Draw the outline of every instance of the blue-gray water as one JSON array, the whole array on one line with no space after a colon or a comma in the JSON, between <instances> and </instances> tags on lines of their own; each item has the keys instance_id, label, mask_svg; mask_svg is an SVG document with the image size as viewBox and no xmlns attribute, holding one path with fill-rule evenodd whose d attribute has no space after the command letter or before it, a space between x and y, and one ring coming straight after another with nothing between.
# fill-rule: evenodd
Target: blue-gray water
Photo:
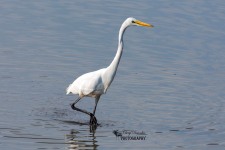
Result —
<instances>
[{"instance_id":1,"label":"blue-gray water","mask_svg":"<svg viewBox=\"0 0 225 150\"><path fill-rule=\"evenodd\" d=\"M148 0L143 0L135 2L126 1L102 1L98 0L92 1L30 1L2 0L0 4L0 128L0 150L14 149L18 150L43 149L150 149L158 150L167 149L173 150L178 149L218 150L225 149L225 43L225 4L223 0L176 1ZM102 96L97 109L96 115L101 126L91 133L89 126L76 124L75 122L88 122L88 117L71 109L69 104L77 98L73 95L65 96L65 89L75 78L84 73L106 67L112 60L116 52L118 32L121 23L129 16L154 24L155 28L130 27L126 32L124 53L115 79L106 95ZM113 130L129 130L146 133L146 140L122 140L114 135ZM92 111L95 102L88 97L79 102L79 107Z\"/></svg>"}]
</instances>

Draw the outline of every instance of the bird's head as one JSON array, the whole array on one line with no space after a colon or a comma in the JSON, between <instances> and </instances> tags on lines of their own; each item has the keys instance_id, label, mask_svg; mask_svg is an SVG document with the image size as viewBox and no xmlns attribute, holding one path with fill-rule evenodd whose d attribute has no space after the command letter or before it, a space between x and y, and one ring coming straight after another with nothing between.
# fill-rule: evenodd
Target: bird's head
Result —
<instances>
[{"instance_id":1,"label":"bird's head","mask_svg":"<svg viewBox=\"0 0 225 150\"><path fill-rule=\"evenodd\" d=\"M130 18L127 18L125 22L126 22L127 26L141 26L148 27L152 28L153 26L153 25L143 22L132 17L128 17Z\"/></svg>"}]
</instances>

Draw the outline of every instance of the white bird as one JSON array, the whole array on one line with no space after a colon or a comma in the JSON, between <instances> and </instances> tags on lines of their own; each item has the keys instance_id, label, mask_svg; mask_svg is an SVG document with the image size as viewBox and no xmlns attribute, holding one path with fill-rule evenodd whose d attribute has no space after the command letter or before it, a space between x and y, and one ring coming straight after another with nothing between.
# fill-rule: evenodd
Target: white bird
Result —
<instances>
[{"instance_id":1,"label":"white bird","mask_svg":"<svg viewBox=\"0 0 225 150\"><path fill-rule=\"evenodd\" d=\"M138 26L153 27L153 25L139 21L132 17L130 17L125 20L121 26L120 31L119 29L118 48L116 54L113 60L109 66L105 68L95 71L84 74L79 77L71 84L69 86L66 90L67 94L71 93L79 96L75 102L71 104L71 108L89 115L90 117L90 124L93 125L97 125L97 120L95 116L95 113L98 102L102 94L105 94L107 90L112 82L116 74L117 69L122 55L123 49L123 36L127 27L132 26ZM93 112L93 113L88 112L88 111L77 108L75 105L79 100L83 98L84 97L90 97L95 98L95 106Z\"/></svg>"}]
</instances>

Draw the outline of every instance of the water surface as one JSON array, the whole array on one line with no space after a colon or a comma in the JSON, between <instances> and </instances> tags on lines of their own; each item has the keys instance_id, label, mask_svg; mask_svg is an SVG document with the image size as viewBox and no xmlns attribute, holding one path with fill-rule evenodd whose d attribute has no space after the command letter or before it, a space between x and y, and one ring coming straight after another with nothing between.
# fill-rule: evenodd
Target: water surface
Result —
<instances>
[{"instance_id":1,"label":"water surface","mask_svg":"<svg viewBox=\"0 0 225 150\"><path fill-rule=\"evenodd\" d=\"M13 1L2 1L0 7L0 89L1 104L0 109L0 149L94 149L203 149L224 149L225 127L225 102L225 75L225 46L224 42L225 36L225 15L224 11L225 5L222 0L212 1L207 0L178 2L174 1L152 1L142 0L137 2L119 1L49 1L21 2ZM96 115L101 125L95 130L86 125L77 124L76 122L88 123L89 117L70 109L70 104L77 98L73 95L65 96L65 89L75 78L84 73L106 67L112 60L116 52L118 31L121 23L129 16L154 24L155 28L150 29L146 28L134 27L129 28L125 35L125 48L116 77L106 95L102 96L97 109ZM123 130L145 132L146 140L122 140L116 136L114 131L122 132ZM82 108L92 111L94 104L93 98L84 98L78 105Z\"/></svg>"}]
</instances>

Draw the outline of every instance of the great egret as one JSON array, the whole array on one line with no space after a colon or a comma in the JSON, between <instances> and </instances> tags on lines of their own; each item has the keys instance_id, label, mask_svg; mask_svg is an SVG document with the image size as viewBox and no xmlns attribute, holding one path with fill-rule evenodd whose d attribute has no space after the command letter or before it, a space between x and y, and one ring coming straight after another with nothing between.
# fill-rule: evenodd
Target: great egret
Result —
<instances>
[{"instance_id":1,"label":"great egret","mask_svg":"<svg viewBox=\"0 0 225 150\"><path fill-rule=\"evenodd\" d=\"M118 48L116 54L113 60L109 66L105 68L92 72L87 73L82 75L79 77L71 84L69 86L67 89L67 94L71 93L79 96L74 103L71 104L71 108L77 111L83 112L84 113L90 116L90 124L93 125L97 125L97 120L95 116L96 108L99 100L102 94L105 94L107 90L112 82L116 74L117 69L122 55L123 49L123 36L126 29L130 26L138 26L153 27L153 25L139 21L132 17L130 17L125 20L121 26L120 31L119 29ZM76 103L84 97L90 97L95 98L95 106L93 112L94 113L91 113L85 110L80 109L76 107L75 106Z\"/></svg>"}]
</instances>

